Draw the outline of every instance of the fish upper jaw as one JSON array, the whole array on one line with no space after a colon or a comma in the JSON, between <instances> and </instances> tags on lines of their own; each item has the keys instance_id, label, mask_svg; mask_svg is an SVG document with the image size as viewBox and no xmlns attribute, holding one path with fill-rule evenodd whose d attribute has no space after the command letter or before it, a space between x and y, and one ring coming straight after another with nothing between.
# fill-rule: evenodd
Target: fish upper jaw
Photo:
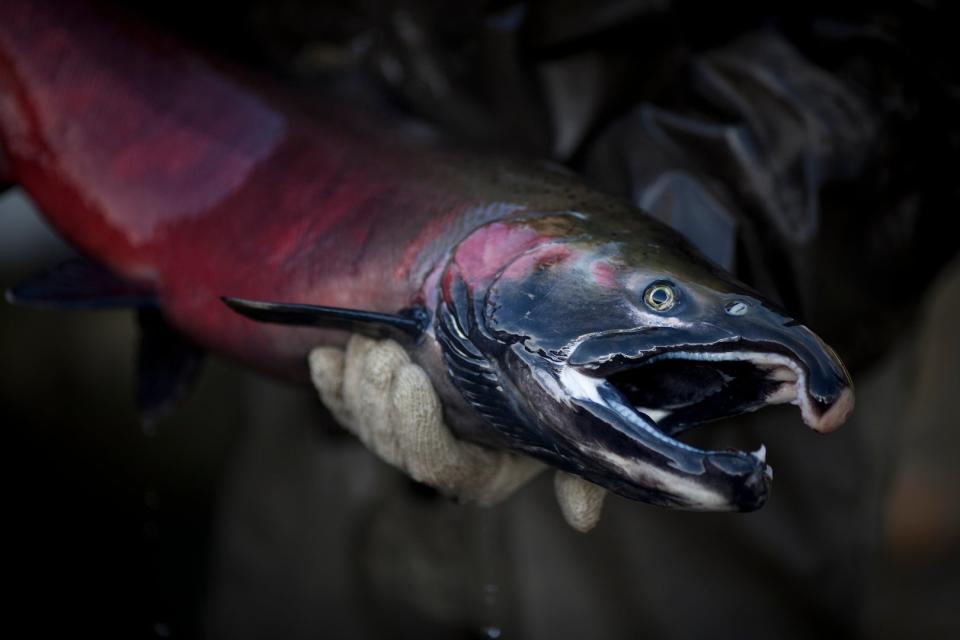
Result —
<instances>
[{"instance_id":1,"label":"fish upper jaw","mask_svg":"<svg viewBox=\"0 0 960 640\"><path fill-rule=\"evenodd\" d=\"M798 406L804 423L818 433L830 433L841 426L852 411L854 404L853 386L842 386L828 401L810 391L808 368L795 359L779 353L749 350L733 350L720 352L697 352L671 351L638 361L638 364L648 365L667 360L683 360L705 362L732 362L751 363L761 370L767 371L767 380L781 382L763 400L765 405L788 403Z\"/></svg>"},{"instance_id":2,"label":"fish upper jaw","mask_svg":"<svg viewBox=\"0 0 960 640\"><path fill-rule=\"evenodd\" d=\"M650 385L669 396L673 391L663 379L693 386L698 379L738 395L741 407L718 407L718 401L702 404L702 412L681 411L668 422L686 421L698 423L771 404L790 403L798 406L804 423L819 433L833 432L847 419L854 406L853 384L849 374L834 351L805 326L768 314L738 332L712 324L674 329L644 329L591 336L570 349L567 363L587 375L628 383L626 387ZM634 405L656 409L661 407L644 402L645 393L634 393ZM637 380L636 371L648 372ZM652 391L645 396L659 401ZM712 375L705 375L710 368L715 370ZM654 377L654 372L669 375Z\"/></svg>"}]
</instances>

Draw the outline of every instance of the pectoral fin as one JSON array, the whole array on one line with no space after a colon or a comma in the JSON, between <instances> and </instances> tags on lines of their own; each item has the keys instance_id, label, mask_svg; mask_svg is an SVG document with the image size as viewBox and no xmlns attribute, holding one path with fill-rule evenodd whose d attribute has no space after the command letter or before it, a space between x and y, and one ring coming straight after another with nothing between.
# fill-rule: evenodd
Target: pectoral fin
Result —
<instances>
[{"instance_id":1,"label":"pectoral fin","mask_svg":"<svg viewBox=\"0 0 960 640\"><path fill-rule=\"evenodd\" d=\"M239 314L259 322L291 325L341 329L378 337L393 333L415 338L420 336L427 324L427 315L425 310L419 307L405 309L396 314L390 314L352 309L304 304L270 302L249 300L225 296L221 298L226 305Z\"/></svg>"}]
</instances>

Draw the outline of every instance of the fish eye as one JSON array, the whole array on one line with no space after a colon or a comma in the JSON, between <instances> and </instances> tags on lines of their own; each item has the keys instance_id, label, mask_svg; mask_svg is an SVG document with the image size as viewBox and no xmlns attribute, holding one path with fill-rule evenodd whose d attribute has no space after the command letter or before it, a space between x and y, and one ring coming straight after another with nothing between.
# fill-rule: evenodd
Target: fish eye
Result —
<instances>
[{"instance_id":1,"label":"fish eye","mask_svg":"<svg viewBox=\"0 0 960 640\"><path fill-rule=\"evenodd\" d=\"M676 299L676 294L673 287L669 283L659 282L649 286L645 292L643 298L646 305L653 310L659 312L663 312L668 310L674 306Z\"/></svg>"}]
</instances>

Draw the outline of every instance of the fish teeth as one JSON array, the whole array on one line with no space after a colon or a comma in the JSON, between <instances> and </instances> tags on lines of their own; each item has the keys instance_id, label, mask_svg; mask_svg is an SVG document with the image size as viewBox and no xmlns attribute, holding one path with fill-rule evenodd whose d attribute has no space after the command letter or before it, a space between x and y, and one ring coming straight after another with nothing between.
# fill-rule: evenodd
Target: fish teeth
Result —
<instances>
[{"instance_id":1,"label":"fish teeth","mask_svg":"<svg viewBox=\"0 0 960 640\"><path fill-rule=\"evenodd\" d=\"M766 459L766 449L765 445L761 444L759 448L755 451L750 452L751 455L758 459L761 463L765 463Z\"/></svg>"}]
</instances>

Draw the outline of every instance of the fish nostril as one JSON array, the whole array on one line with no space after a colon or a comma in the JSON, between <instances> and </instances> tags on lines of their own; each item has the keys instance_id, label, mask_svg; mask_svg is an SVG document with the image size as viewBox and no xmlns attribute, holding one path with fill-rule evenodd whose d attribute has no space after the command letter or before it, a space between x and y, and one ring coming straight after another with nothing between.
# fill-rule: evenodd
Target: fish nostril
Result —
<instances>
[{"instance_id":1,"label":"fish nostril","mask_svg":"<svg viewBox=\"0 0 960 640\"><path fill-rule=\"evenodd\" d=\"M729 303L725 306L725 311L728 315L737 316L741 316L748 312L749 306L745 302L737 300Z\"/></svg>"}]
</instances>

